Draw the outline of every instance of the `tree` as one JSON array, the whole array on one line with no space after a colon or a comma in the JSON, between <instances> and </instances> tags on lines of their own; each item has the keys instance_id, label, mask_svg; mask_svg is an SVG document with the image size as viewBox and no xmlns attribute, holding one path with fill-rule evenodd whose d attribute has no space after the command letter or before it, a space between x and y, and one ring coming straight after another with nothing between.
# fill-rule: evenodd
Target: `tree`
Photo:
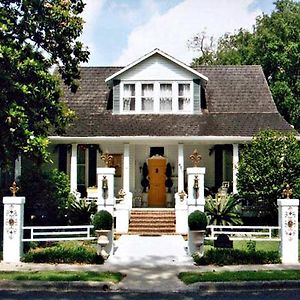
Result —
<instances>
[{"instance_id":1,"label":"tree","mask_svg":"<svg viewBox=\"0 0 300 300\"><path fill-rule=\"evenodd\" d=\"M277 223L277 199L282 198L282 192L288 183L293 190L295 198L300 196L300 146L294 135L290 134L286 135L275 131L267 130L259 133L254 137L251 144L247 145L242 149L241 154L238 171L238 187L239 195L251 203L251 210L259 211L265 215L269 215L272 222Z\"/></svg>"},{"instance_id":2,"label":"tree","mask_svg":"<svg viewBox=\"0 0 300 300\"><path fill-rule=\"evenodd\" d=\"M234 35L226 34L217 42L216 47L208 47L203 55L198 58L194 59L192 65L203 64L261 64L268 82L275 102L279 111L285 118L290 123L294 125L296 129L300 130L300 42L300 3L292 0L277 0L275 3L275 8L271 15L263 15L257 18L256 23L252 32L241 29ZM199 51L203 53L198 46ZM198 44L194 43L195 47Z\"/></svg>"},{"instance_id":3,"label":"tree","mask_svg":"<svg viewBox=\"0 0 300 300\"><path fill-rule=\"evenodd\" d=\"M48 154L47 149L49 133L62 133L74 114L66 105L59 101L61 94L59 76L74 93L77 88L80 76L78 67L80 62L87 62L89 53L77 39L82 32L83 20L79 15L83 12L84 5L82 0L1 0L0 7L0 126L0 166L7 165L21 153L30 158L35 158L41 161L46 159ZM50 75L49 68L57 64L57 75Z\"/></svg>"}]
</instances>

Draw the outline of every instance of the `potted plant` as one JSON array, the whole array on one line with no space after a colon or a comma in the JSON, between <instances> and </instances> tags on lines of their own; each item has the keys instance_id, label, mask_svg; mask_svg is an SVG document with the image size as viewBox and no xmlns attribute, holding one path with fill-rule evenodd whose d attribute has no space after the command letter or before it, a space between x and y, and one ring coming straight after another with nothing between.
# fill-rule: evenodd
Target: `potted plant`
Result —
<instances>
[{"instance_id":1,"label":"potted plant","mask_svg":"<svg viewBox=\"0 0 300 300\"><path fill-rule=\"evenodd\" d=\"M107 259L112 249L112 232L113 218L111 214L107 211L106 210L102 210L100 211L99 211L94 215L92 223L93 223L97 238L97 243L98 245L97 250L97 254L102 256L105 259Z\"/></svg>"},{"instance_id":2,"label":"potted plant","mask_svg":"<svg viewBox=\"0 0 300 300\"><path fill-rule=\"evenodd\" d=\"M204 241L206 229L208 223L206 214L201 211L197 210L193 212L188 216L188 227L189 225L188 239L189 253L191 254L196 253L199 257L203 256L204 252Z\"/></svg>"}]
</instances>

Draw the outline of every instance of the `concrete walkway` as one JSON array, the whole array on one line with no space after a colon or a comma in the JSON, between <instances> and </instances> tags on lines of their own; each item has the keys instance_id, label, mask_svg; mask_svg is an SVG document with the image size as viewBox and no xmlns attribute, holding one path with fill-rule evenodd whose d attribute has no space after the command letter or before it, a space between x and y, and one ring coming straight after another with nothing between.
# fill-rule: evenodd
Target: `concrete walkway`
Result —
<instances>
[{"instance_id":1,"label":"concrete walkway","mask_svg":"<svg viewBox=\"0 0 300 300\"><path fill-rule=\"evenodd\" d=\"M123 235L115 244L115 252L104 265L99 265L41 264L27 263L0 263L0 271L29 271L46 270L69 271L93 271L97 272L106 271L117 271L127 275L118 285L111 285L111 288L132 291L176 291L190 289L199 289L200 286L205 289L210 289L204 284L195 284L188 287L181 282L177 277L178 273L185 271L197 271L201 272L212 271L216 272L221 271L232 271L251 270L255 271L264 270L280 270L295 269L300 270L300 264L288 265L277 264L267 265L248 265L226 266L222 267L214 266L195 266L192 259L186 252L187 243L181 236L177 235L150 237ZM90 286L91 283L85 283L81 282L82 288ZM14 284L23 286L21 282L14 282ZM75 285L75 289L78 288L77 283L71 284L67 286ZM93 283L98 286L101 288L99 283ZM38 282L37 286L42 283ZM52 282L50 286L55 284Z\"/></svg>"}]
</instances>

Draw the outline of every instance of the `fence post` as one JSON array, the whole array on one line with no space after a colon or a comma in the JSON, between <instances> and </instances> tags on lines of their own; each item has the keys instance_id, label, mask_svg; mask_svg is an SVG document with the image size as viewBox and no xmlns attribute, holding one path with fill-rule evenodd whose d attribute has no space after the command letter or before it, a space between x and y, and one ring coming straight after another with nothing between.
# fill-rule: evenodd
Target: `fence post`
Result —
<instances>
[{"instance_id":1,"label":"fence post","mask_svg":"<svg viewBox=\"0 0 300 300\"><path fill-rule=\"evenodd\" d=\"M298 213L299 199L287 199L278 199L277 201L279 213L278 214L280 230L280 236L281 240L280 245L280 250L282 261L282 263L298 263Z\"/></svg>"},{"instance_id":2,"label":"fence post","mask_svg":"<svg viewBox=\"0 0 300 300\"><path fill-rule=\"evenodd\" d=\"M24 209L25 197L18 197L14 196L10 197L3 197L4 211L4 215L3 238L3 262L20 262L20 259L23 253L23 244L22 240L23 236L23 231Z\"/></svg>"}]
</instances>

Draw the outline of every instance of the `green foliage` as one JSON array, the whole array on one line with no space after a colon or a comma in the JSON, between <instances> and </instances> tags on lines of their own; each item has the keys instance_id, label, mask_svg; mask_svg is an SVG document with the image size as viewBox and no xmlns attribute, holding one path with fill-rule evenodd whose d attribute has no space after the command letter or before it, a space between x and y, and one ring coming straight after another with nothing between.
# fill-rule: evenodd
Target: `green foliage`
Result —
<instances>
[{"instance_id":1,"label":"green foliage","mask_svg":"<svg viewBox=\"0 0 300 300\"><path fill-rule=\"evenodd\" d=\"M277 221L277 199L282 198L282 192L287 183L293 188L294 195L297 199L300 195L300 146L296 139L293 135L285 135L281 133L268 130L269 131L262 131L253 138L251 145L247 145L242 149L240 159L238 173L238 188L240 196L249 200L252 205L251 210L255 209L261 213L270 215L275 224Z\"/></svg>"},{"instance_id":2,"label":"green foliage","mask_svg":"<svg viewBox=\"0 0 300 300\"><path fill-rule=\"evenodd\" d=\"M256 241L250 240L248 241L247 241L246 245L248 252L255 252L256 250Z\"/></svg>"},{"instance_id":3,"label":"green foliage","mask_svg":"<svg viewBox=\"0 0 300 300\"><path fill-rule=\"evenodd\" d=\"M87 225L91 223L91 216L95 214L97 210L97 206L95 202L87 202L86 200L82 199L79 200L73 199L73 201L70 201L68 207L68 211L67 216L68 214L68 220L69 224L74 225Z\"/></svg>"},{"instance_id":4,"label":"green foliage","mask_svg":"<svg viewBox=\"0 0 300 300\"><path fill-rule=\"evenodd\" d=\"M229 195L225 197L218 197L214 198L211 196L207 196L205 203L205 211L209 217L209 225L238 225L242 224L240 213L241 208L239 204L239 200L233 196Z\"/></svg>"},{"instance_id":5,"label":"green foliage","mask_svg":"<svg viewBox=\"0 0 300 300\"><path fill-rule=\"evenodd\" d=\"M188 225L191 231L192 230L205 230L207 226L207 217L205 213L198 210L197 210L193 212L188 216Z\"/></svg>"},{"instance_id":6,"label":"green foliage","mask_svg":"<svg viewBox=\"0 0 300 300\"><path fill-rule=\"evenodd\" d=\"M23 257L22 261L26 262L43 263L84 263L88 264L103 263L103 261L100 256L98 256L95 246L88 243L80 242L62 242L52 246L43 248L37 248L29 250Z\"/></svg>"},{"instance_id":7,"label":"green foliage","mask_svg":"<svg viewBox=\"0 0 300 300\"><path fill-rule=\"evenodd\" d=\"M198 282L221 282L254 281L263 281L286 280L299 280L300 272L299 270L271 270L265 271L239 271L235 272L231 271L219 272L183 272L179 273L178 277L186 284L190 284Z\"/></svg>"},{"instance_id":8,"label":"green foliage","mask_svg":"<svg viewBox=\"0 0 300 300\"><path fill-rule=\"evenodd\" d=\"M249 251L234 249L217 248L215 249L211 249L205 252L204 256L200 257L197 255L193 256L195 262L199 265L208 265L212 264L217 265L227 265L250 264L264 264L279 263L281 262L280 257L278 251Z\"/></svg>"},{"instance_id":9,"label":"green foliage","mask_svg":"<svg viewBox=\"0 0 300 300\"><path fill-rule=\"evenodd\" d=\"M80 16L84 7L83 0L50 0L40 1L2 0L0 4L0 97L1 101L0 122L0 165L8 164L12 161L21 153L25 156L41 161L47 159L48 136L50 132L60 134L66 127L75 114L59 101L61 95L59 75L65 84L75 92L78 86L79 72L79 63L87 61L89 53L77 39L81 34L83 26L83 21ZM57 64L58 74L51 75L48 69Z\"/></svg>"},{"instance_id":10,"label":"green foliage","mask_svg":"<svg viewBox=\"0 0 300 300\"><path fill-rule=\"evenodd\" d=\"M118 283L124 277L121 273L117 272L104 272L82 271L62 271L55 270L51 271L26 271L28 272L22 271L0 271L0 280L24 281L66 281L90 281L105 282L109 282Z\"/></svg>"},{"instance_id":11,"label":"green foliage","mask_svg":"<svg viewBox=\"0 0 300 300\"><path fill-rule=\"evenodd\" d=\"M219 40L215 48L210 41L210 47L203 48L203 42L199 43L205 36L195 36L195 42L192 40L193 47L199 49L202 54L199 58L194 59L193 65L202 64L228 64L232 65L237 64L256 64L261 65L270 86L271 91L276 104L280 112L285 118L289 122L295 126L295 128L300 129L300 81L299 77L300 61L300 2L291 0L277 0L275 3L275 10L269 15L265 14L257 18L253 33L242 29L232 35L226 34Z\"/></svg>"},{"instance_id":12,"label":"green foliage","mask_svg":"<svg viewBox=\"0 0 300 300\"><path fill-rule=\"evenodd\" d=\"M66 217L68 200L70 193L70 185L68 177L65 173L61 172L56 169L50 171L44 172L37 168L32 168L30 169L24 169L20 181L20 193L26 197L25 214L25 224L36 225L64 225L68 222Z\"/></svg>"},{"instance_id":13,"label":"green foliage","mask_svg":"<svg viewBox=\"0 0 300 300\"><path fill-rule=\"evenodd\" d=\"M112 215L107 211L105 210L101 210L94 215L93 220L94 229L97 230L110 230L112 229L113 219Z\"/></svg>"}]
</instances>

